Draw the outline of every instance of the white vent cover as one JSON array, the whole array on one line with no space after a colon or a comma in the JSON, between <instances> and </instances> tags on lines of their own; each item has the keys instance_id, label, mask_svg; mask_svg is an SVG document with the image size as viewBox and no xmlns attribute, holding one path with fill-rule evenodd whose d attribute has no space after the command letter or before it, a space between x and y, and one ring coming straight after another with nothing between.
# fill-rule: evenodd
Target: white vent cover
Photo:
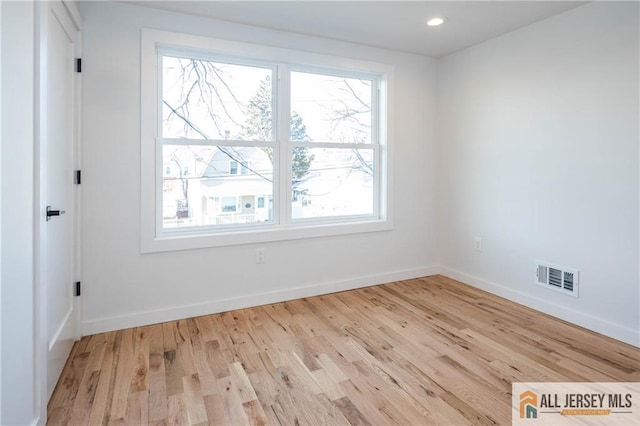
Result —
<instances>
[{"instance_id":1,"label":"white vent cover","mask_svg":"<svg viewBox=\"0 0 640 426\"><path fill-rule=\"evenodd\" d=\"M578 297L579 271L577 270L565 267L554 265L547 262L537 262L536 267L536 284L552 290L560 292L574 297Z\"/></svg>"}]
</instances>

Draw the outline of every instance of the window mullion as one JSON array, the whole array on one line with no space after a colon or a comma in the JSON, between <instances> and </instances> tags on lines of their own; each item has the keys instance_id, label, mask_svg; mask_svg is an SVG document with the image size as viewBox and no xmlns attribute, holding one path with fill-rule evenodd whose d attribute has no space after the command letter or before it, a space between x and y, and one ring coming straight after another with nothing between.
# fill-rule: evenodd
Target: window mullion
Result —
<instances>
[{"instance_id":1,"label":"window mullion","mask_svg":"<svg viewBox=\"0 0 640 426\"><path fill-rule=\"evenodd\" d=\"M275 158L278 164L278 175L279 183L277 192L278 196L279 223L283 225L291 223L291 201L292 193L291 188L292 176L290 132L290 85L289 70L287 64L281 64L278 68L278 78L276 102L277 115L277 150L278 156Z\"/></svg>"},{"instance_id":2,"label":"window mullion","mask_svg":"<svg viewBox=\"0 0 640 426\"><path fill-rule=\"evenodd\" d=\"M292 147L322 148L329 149L357 149L368 150L372 149L376 144L364 143L348 143L328 142L324 142L292 141L291 144Z\"/></svg>"},{"instance_id":3,"label":"window mullion","mask_svg":"<svg viewBox=\"0 0 640 426\"><path fill-rule=\"evenodd\" d=\"M252 147L261 148L274 145L272 141L250 140L225 140L205 139L183 138L170 138L158 137L157 140L164 145L178 145L201 146L212 146L235 147Z\"/></svg>"},{"instance_id":4,"label":"window mullion","mask_svg":"<svg viewBox=\"0 0 640 426\"><path fill-rule=\"evenodd\" d=\"M155 153L155 178L156 182L155 195L156 203L155 226L155 235L157 235L163 230L163 203L164 199L163 188L163 173L162 169L163 165L163 144L160 142L156 142Z\"/></svg>"},{"instance_id":5,"label":"window mullion","mask_svg":"<svg viewBox=\"0 0 640 426\"><path fill-rule=\"evenodd\" d=\"M381 159L382 155L381 151L381 147L379 144L375 144L373 150L374 154L373 161L374 173L373 186L374 184L373 192L374 212L373 212L376 217L380 217L381 211L382 199L382 195L381 191L383 186L382 185L381 176L382 164Z\"/></svg>"},{"instance_id":6,"label":"window mullion","mask_svg":"<svg viewBox=\"0 0 640 426\"><path fill-rule=\"evenodd\" d=\"M163 204L164 200L163 185L163 175L162 171L163 159L163 143L159 140L163 135L163 87L164 83L163 78L163 55L157 55L156 76L158 83L156 87L156 102L155 106L157 115L157 119L155 125L155 134L156 140L154 148L155 156L155 162L154 166L155 174L155 224L154 235L156 236L162 232L163 228Z\"/></svg>"},{"instance_id":7,"label":"window mullion","mask_svg":"<svg viewBox=\"0 0 640 426\"><path fill-rule=\"evenodd\" d=\"M380 145L380 123L381 119L380 114L380 79L376 78L373 82L372 87L372 92L371 96L372 100L371 111L371 117L372 121L371 126L371 139L372 144L376 145Z\"/></svg>"},{"instance_id":8,"label":"window mullion","mask_svg":"<svg viewBox=\"0 0 640 426\"><path fill-rule=\"evenodd\" d=\"M374 198L374 214L379 218L382 212L381 208L383 201L382 189L384 186L382 181L383 171L380 134L381 130L380 126L381 122L380 98L381 92L381 83L380 78L376 78L372 85L372 129L372 143L375 147L374 154L374 178L373 182L374 188L373 194Z\"/></svg>"}]
</instances>

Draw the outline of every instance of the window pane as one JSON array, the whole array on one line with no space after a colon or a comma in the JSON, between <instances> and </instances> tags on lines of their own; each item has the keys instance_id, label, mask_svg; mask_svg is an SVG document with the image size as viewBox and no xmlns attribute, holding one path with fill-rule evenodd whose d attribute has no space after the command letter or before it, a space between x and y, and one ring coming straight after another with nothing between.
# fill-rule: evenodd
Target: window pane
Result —
<instances>
[{"instance_id":1,"label":"window pane","mask_svg":"<svg viewBox=\"0 0 640 426\"><path fill-rule=\"evenodd\" d=\"M215 147L164 145L163 150L163 228L168 228L265 222L272 221L273 170L268 148L240 147ZM247 173L238 175L238 164L242 164Z\"/></svg>"},{"instance_id":2,"label":"window pane","mask_svg":"<svg viewBox=\"0 0 640 426\"><path fill-rule=\"evenodd\" d=\"M272 69L228 64L203 60L162 56L163 74L163 117L162 136L168 138L225 139L272 141Z\"/></svg>"},{"instance_id":3,"label":"window pane","mask_svg":"<svg viewBox=\"0 0 640 426\"><path fill-rule=\"evenodd\" d=\"M371 143L372 109L372 80L331 76L299 72L291 72L291 141L305 141L351 143Z\"/></svg>"},{"instance_id":4,"label":"window pane","mask_svg":"<svg viewBox=\"0 0 640 426\"><path fill-rule=\"evenodd\" d=\"M239 210L238 201L238 197L232 196L234 197L217 197L216 202L220 203L221 208L221 212L225 213L230 212L236 212Z\"/></svg>"},{"instance_id":5,"label":"window pane","mask_svg":"<svg viewBox=\"0 0 640 426\"><path fill-rule=\"evenodd\" d=\"M293 193L292 214L293 219L354 215L373 214L374 197L373 192L373 150L306 148L294 148L293 157L293 174L292 189Z\"/></svg>"}]
</instances>

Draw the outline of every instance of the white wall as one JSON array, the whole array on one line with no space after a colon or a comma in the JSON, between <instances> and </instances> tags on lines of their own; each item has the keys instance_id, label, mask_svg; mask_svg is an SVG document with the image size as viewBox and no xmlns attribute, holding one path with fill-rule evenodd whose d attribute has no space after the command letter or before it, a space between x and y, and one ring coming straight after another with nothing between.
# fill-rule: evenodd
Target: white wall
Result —
<instances>
[{"instance_id":1,"label":"white wall","mask_svg":"<svg viewBox=\"0 0 640 426\"><path fill-rule=\"evenodd\" d=\"M205 19L118 3L84 2L80 5L84 21L82 166L83 170L82 227L83 333L90 333L244 306L428 274L437 261L435 226L436 147L435 142L435 61L423 57ZM266 249L266 263L258 266L254 261L254 245L140 255L140 27L175 31L335 55L393 64L396 85L394 95L395 136L393 140L395 160L394 209L395 226L394 231L263 244Z\"/></svg>"},{"instance_id":2,"label":"white wall","mask_svg":"<svg viewBox=\"0 0 640 426\"><path fill-rule=\"evenodd\" d=\"M1 339L1 370L2 415L0 424L13 425L31 424L37 419L34 376L34 244L33 239L34 205L34 6L32 2L4 2L0 3L1 11L2 70L1 143L2 159L0 171L1 193L1 265Z\"/></svg>"},{"instance_id":3,"label":"white wall","mask_svg":"<svg viewBox=\"0 0 640 426\"><path fill-rule=\"evenodd\" d=\"M439 224L440 260L445 274L616 338L640 346L639 302L639 82L638 3L594 2L446 57L438 62ZM538 259L581 270L580 298L575 299L534 285L534 262ZM473 236L484 238L484 252L473 251Z\"/></svg>"}]
</instances>

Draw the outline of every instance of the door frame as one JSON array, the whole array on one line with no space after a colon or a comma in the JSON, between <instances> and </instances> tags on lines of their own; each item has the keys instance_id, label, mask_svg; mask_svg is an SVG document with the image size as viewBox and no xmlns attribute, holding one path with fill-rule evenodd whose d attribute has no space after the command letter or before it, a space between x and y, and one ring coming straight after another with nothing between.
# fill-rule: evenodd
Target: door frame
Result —
<instances>
[{"instance_id":1,"label":"door frame","mask_svg":"<svg viewBox=\"0 0 640 426\"><path fill-rule=\"evenodd\" d=\"M37 424L45 424L47 419L47 406L50 396L47 390L47 358L49 350L46 319L47 315L47 295L45 282L42 278L43 263L46 255L45 250L43 225L45 216L47 163L47 110L48 106L47 91L47 43L49 7L57 7L61 13L65 13L76 34L74 57L81 58L82 41L81 34L82 25L81 16L74 0L57 0L44 2L35 2L35 22L35 109L34 126L35 130L34 159L35 180L34 199L35 210L34 221L34 272L35 290L34 294L35 360L34 364L36 412L38 416ZM72 261L73 281L80 281L81 271L81 245L80 225L81 221L80 196L80 185L74 185L72 193L73 205L67 207L71 212L73 219L73 240ZM79 73L74 73L73 82L74 95L73 118L72 164L75 170L80 170L81 150L80 144L81 132L81 79ZM81 336L81 297L74 297L74 314L76 318L75 337L77 341Z\"/></svg>"}]
</instances>

